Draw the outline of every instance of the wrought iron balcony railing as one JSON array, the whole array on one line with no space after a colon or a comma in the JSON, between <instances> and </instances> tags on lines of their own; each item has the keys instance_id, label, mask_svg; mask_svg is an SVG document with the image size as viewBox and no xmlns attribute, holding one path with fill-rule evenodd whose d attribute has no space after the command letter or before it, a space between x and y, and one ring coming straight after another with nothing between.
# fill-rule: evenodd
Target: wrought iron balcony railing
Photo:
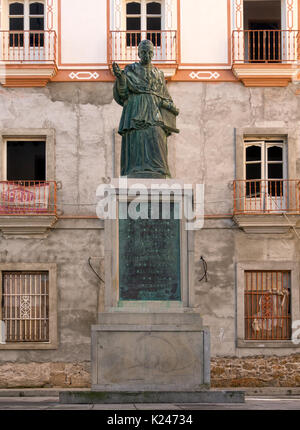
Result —
<instances>
[{"instance_id":1,"label":"wrought iron balcony railing","mask_svg":"<svg viewBox=\"0 0 300 430\"><path fill-rule=\"evenodd\" d=\"M57 205L56 201L57 185L55 181L0 181L0 215L57 215Z\"/></svg>"},{"instance_id":2,"label":"wrought iron balcony railing","mask_svg":"<svg viewBox=\"0 0 300 430\"><path fill-rule=\"evenodd\" d=\"M0 30L0 61L7 63L26 63L24 64L33 63L56 63L56 32L52 30L42 31L18 31Z\"/></svg>"},{"instance_id":3,"label":"wrought iron balcony railing","mask_svg":"<svg viewBox=\"0 0 300 430\"><path fill-rule=\"evenodd\" d=\"M274 179L270 180L235 180L233 184L234 186L234 214L256 214L279 213L286 212L291 213L300 214L300 180L291 180Z\"/></svg>"},{"instance_id":4,"label":"wrought iron balcony railing","mask_svg":"<svg viewBox=\"0 0 300 430\"><path fill-rule=\"evenodd\" d=\"M177 31L173 30L165 30L161 31L110 31L109 36L109 63L117 62L124 63L138 61L138 45L140 41L146 39L151 40L154 46L154 52L153 63L159 63L176 64L178 56L177 47Z\"/></svg>"},{"instance_id":5,"label":"wrought iron balcony railing","mask_svg":"<svg viewBox=\"0 0 300 430\"><path fill-rule=\"evenodd\" d=\"M232 58L233 64L238 63L282 63L289 64L298 62L300 58L300 34L298 30L234 30L232 37Z\"/></svg>"}]
</instances>

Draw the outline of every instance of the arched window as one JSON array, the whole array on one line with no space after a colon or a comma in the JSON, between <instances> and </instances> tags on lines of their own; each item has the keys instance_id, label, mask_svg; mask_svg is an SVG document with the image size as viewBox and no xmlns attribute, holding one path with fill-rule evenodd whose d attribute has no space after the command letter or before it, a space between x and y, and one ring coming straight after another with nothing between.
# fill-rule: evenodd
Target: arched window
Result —
<instances>
[{"instance_id":1,"label":"arched window","mask_svg":"<svg viewBox=\"0 0 300 430\"><path fill-rule=\"evenodd\" d=\"M126 4L126 31L128 32L126 36L127 38L127 46L137 46L141 40L141 36L140 32L142 28L141 23L141 3L135 2L130 2Z\"/></svg>"},{"instance_id":2,"label":"arched window","mask_svg":"<svg viewBox=\"0 0 300 430\"><path fill-rule=\"evenodd\" d=\"M126 3L126 29L127 33L126 40L127 46L137 46L140 42L142 38L146 38L152 41L155 46L159 47L161 43L162 15L162 3L159 1L139 0L141 1L130 1Z\"/></svg>"},{"instance_id":3,"label":"arched window","mask_svg":"<svg viewBox=\"0 0 300 430\"><path fill-rule=\"evenodd\" d=\"M10 33L10 47L23 47L24 43L24 33L23 35L24 27L24 4L22 3L17 2L9 4L9 30L14 33ZM20 31L20 33L17 32Z\"/></svg>"},{"instance_id":4,"label":"arched window","mask_svg":"<svg viewBox=\"0 0 300 430\"><path fill-rule=\"evenodd\" d=\"M152 32L151 33L147 33L147 39L151 40L155 47L156 46L160 46L161 44L161 34L160 32L162 28L161 27L161 3L157 2L151 2L146 4L146 11L147 17L146 15L147 23L147 30Z\"/></svg>"},{"instance_id":5,"label":"arched window","mask_svg":"<svg viewBox=\"0 0 300 430\"><path fill-rule=\"evenodd\" d=\"M36 2L29 0L25 0L22 2L11 2L9 5L9 30L13 33L10 33L10 47L23 47L25 38L29 33L29 43L30 47L44 47L44 36L43 32L45 28L45 18L44 13L45 7L43 2Z\"/></svg>"},{"instance_id":6,"label":"arched window","mask_svg":"<svg viewBox=\"0 0 300 430\"><path fill-rule=\"evenodd\" d=\"M30 46L44 46L44 34L40 32L44 31L44 4L39 2L33 2L35 3L30 3L29 8L29 30L31 30L30 37Z\"/></svg>"}]
</instances>

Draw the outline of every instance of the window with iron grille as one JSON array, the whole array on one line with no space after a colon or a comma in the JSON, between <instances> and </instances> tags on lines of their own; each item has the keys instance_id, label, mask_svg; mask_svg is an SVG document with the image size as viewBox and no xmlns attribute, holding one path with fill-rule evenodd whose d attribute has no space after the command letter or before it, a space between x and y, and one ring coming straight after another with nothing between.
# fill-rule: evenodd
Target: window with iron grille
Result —
<instances>
[{"instance_id":1,"label":"window with iron grille","mask_svg":"<svg viewBox=\"0 0 300 430\"><path fill-rule=\"evenodd\" d=\"M6 330L6 342L49 342L49 273L45 271L36 272L8 271L2 271L2 319L4 322Z\"/></svg>"},{"instance_id":2,"label":"window with iron grille","mask_svg":"<svg viewBox=\"0 0 300 430\"><path fill-rule=\"evenodd\" d=\"M244 292L245 308L245 340L291 340L291 291L290 287L291 281L291 271L255 271L245 271L245 288Z\"/></svg>"}]
</instances>

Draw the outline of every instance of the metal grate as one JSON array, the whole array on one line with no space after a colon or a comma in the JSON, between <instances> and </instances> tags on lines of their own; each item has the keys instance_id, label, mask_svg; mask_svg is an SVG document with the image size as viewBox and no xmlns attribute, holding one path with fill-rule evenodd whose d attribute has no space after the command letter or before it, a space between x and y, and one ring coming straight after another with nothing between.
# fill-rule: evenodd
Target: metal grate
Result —
<instances>
[{"instance_id":1,"label":"metal grate","mask_svg":"<svg viewBox=\"0 0 300 430\"><path fill-rule=\"evenodd\" d=\"M287 340L291 339L291 324L290 301L290 271L245 271L245 340Z\"/></svg>"},{"instance_id":2,"label":"metal grate","mask_svg":"<svg viewBox=\"0 0 300 430\"><path fill-rule=\"evenodd\" d=\"M49 276L48 272L3 272L2 285L3 294L2 295L3 312L2 313L4 322L6 326L6 342L49 342Z\"/></svg>"},{"instance_id":3,"label":"metal grate","mask_svg":"<svg viewBox=\"0 0 300 430\"><path fill-rule=\"evenodd\" d=\"M56 215L57 210L56 203L56 197L57 185L55 181L0 181L0 214L5 215Z\"/></svg>"}]
</instances>

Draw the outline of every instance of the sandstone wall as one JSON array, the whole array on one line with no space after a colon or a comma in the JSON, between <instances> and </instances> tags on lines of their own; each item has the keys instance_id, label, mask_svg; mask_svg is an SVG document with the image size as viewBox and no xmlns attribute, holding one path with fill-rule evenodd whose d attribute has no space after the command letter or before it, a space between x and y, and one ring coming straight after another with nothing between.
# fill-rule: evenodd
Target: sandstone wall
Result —
<instances>
[{"instance_id":1,"label":"sandstone wall","mask_svg":"<svg viewBox=\"0 0 300 430\"><path fill-rule=\"evenodd\" d=\"M290 356L278 357L274 356L270 357L266 357L262 355L254 357L241 359L236 357L218 358L213 358L211 364L211 382L213 387L300 387L300 354L295 354Z\"/></svg>"}]
</instances>

